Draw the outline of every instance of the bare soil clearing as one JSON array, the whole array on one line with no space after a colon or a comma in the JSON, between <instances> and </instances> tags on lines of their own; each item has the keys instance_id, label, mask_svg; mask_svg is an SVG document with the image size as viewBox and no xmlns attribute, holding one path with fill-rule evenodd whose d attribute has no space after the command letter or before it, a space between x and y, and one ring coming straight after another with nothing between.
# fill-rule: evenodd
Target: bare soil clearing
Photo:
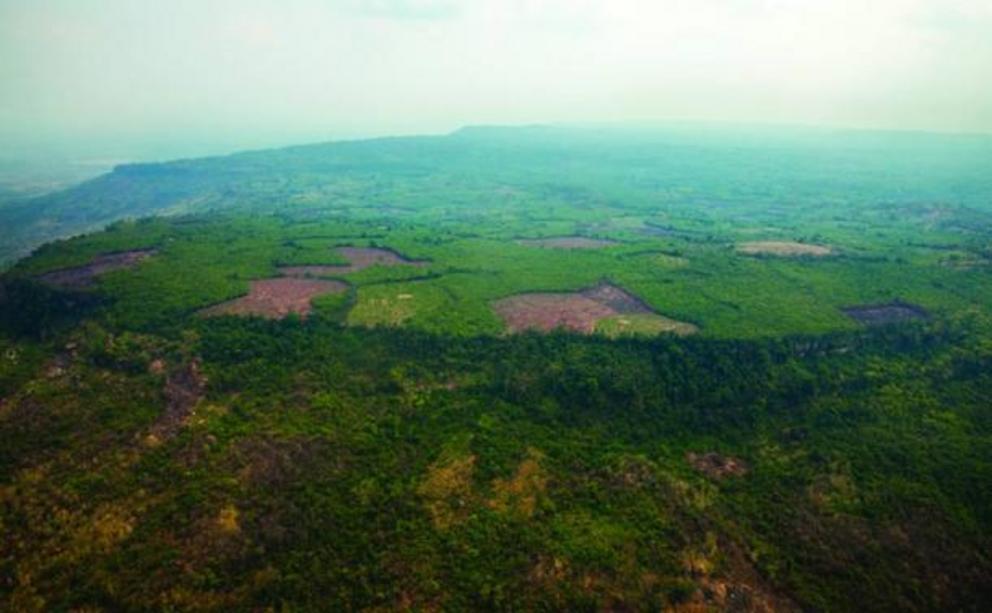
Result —
<instances>
[{"instance_id":1,"label":"bare soil clearing","mask_svg":"<svg viewBox=\"0 0 992 613\"><path fill-rule=\"evenodd\" d=\"M99 255L83 266L61 269L45 273L37 277L41 281L56 286L73 289L80 289L91 287L98 276L114 270L134 268L142 261L154 255L156 251L152 249L146 249L104 254Z\"/></svg>"},{"instance_id":2,"label":"bare soil clearing","mask_svg":"<svg viewBox=\"0 0 992 613\"><path fill-rule=\"evenodd\" d=\"M708 452L703 454L699 454L692 452L686 453L686 458L692 467L712 478L718 479L722 479L729 476L744 476L748 471L748 466L741 460L728 456L724 456L715 452Z\"/></svg>"},{"instance_id":3,"label":"bare soil clearing","mask_svg":"<svg viewBox=\"0 0 992 613\"><path fill-rule=\"evenodd\" d=\"M865 325L874 326L913 320L925 319L929 317L928 312L920 306L901 302L895 302L886 304L853 306L842 309L846 315Z\"/></svg>"},{"instance_id":4,"label":"bare soil clearing","mask_svg":"<svg viewBox=\"0 0 992 613\"><path fill-rule=\"evenodd\" d=\"M544 248L563 249L599 249L618 244L617 241L602 239L596 239L578 236L568 236L564 237L559 237L536 239L521 239L517 241L521 245Z\"/></svg>"},{"instance_id":5,"label":"bare soil clearing","mask_svg":"<svg viewBox=\"0 0 992 613\"><path fill-rule=\"evenodd\" d=\"M339 247L335 251L349 261L349 265L316 265L280 267L279 271L285 276L301 278L308 277L330 276L353 273L374 266L392 266L405 265L421 267L428 265L429 261L408 259L396 252L388 249L368 247Z\"/></svg>"},{"instance_id":6,"label":"bare soil clearing","mask_svg":"<svg viewBox=\"0 0 992 613\"><path fill-rule=\"evenodd\" d=\"M320 295L346 292L349 286L345 283L338 281L285 277L252 281L249 293L245 296L204 309L200 313L207 316L226 315L257 315L269 318L281 319L293 312L305 317L311 310L311 299Z\"/></svg>"},{"instance_id":7,"label":"bare soil clearing","mask_svg":"<svg viewBox=\"0 0 992 613\"><path fill-rule=\"evenodd\" d=\"M493 303L494 310L504 321L510 332L518 332L528 329L548 331L558 328L564 328L585 333L592 333L598 321L618 314L614 310L578 293L532 293L512 296Z\"/></svg>"},{"instance_id":8,"label":"bare soil clearing","mask_svg":"<svg viewBox=\"0 0 992 613\"><path fill-rule=\"evenodd\" d=\"M832 249L826 246L787 241L755 241L742 243L737 246L737 251L742 254L753 255L766 254L780 256L810 256L823 257L833 253Z\"/></svg>"},{"instance_id":9,"label":"bare soil clearing","mask_svg":"<svg viewBox=\"0 0 992 613\"><path fill-rule=\"evenodd\" d=\"M637 297L614 285L604 283L578 292L560 293L548 292L521 294L504 298L493 303L493 310L503 319L509 332L518 332L529 329L548 331L558 328L563 328L588 334L593 333L601 322L614 319L619 316L644 317L656 316L652 309Z\"/></svg>"}]
</instances>

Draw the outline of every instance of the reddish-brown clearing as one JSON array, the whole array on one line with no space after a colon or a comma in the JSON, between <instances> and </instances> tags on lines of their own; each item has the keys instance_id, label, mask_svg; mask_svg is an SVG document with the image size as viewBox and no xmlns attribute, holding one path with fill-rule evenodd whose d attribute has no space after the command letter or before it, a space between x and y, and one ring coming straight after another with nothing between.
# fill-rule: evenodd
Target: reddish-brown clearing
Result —
<instances>
[{"instance_id":1,"label":"reddish-brown clearing","mask_svg":"<svg viewBox=\"0 0 992 613\"><path fill-rule=\"evenodd\" d=\"M494 311L504 320L510 332L517 332L527 329L535 329L549 331L560 327L586 333L592 333L598 321L617 314L613 309L579 293L531 293L512 296L498 301L493 304Z\"/></svg>"},{"instance_id":2,"label":"reddish-brown clearing","mask_svg":"<svg viewBox=\"0 0 992 613\"><path fill-rule=\"evenodd\" d=\"M144 249L98 255L85 265L77 267L56 270L40 275L38 279L49 284L67 288L79 289L92 286L98 276L114 270L133 268L156 252L152 249Z\"/></svg>"},{"instance_id":3,"label":"reddish-brown clearing","mask_svg":"<svg viewBox=\"0 0 992 613\"><path fill-rule=\"evenodd\" d=\"M349 265L316 265L279 267L279 271L286 276L293 277L327 276L353 273L376 265L385 266L409 265L414 266L426 266L430 262L419 260L411 260L390 249L366 247L339 247L335 251L349 261Z\"/></svg>"},{"instance_id":4,"label":"reddish-brown clearing","mask_svg":"<svg viewBox=\"0 0 992 613\"><path fill-rule=\"evenodd\" d=\"M602 284L576 292L564 293L529 293L512 296L493 302L493 309L504 321L510 333L528 329L549 331L560 327L591 334L601 320L619 315L652 314L653 310L637 297L614 285L607 283Z\"/></svg>"},{"instance_id":5,"label":"reddish-brown clearing","mask_svg":"<svg viewBox=\"0 0 992 613\"><path fill-rule=\"evenodd\" d=\"M263 317L279 319L293 313L305 316L311 311L311 299L319 295L345 292L348 288L347 284L338 281L294 278L276 278L252 281L249 293L245 296L204 309L201 314L209 316L220 315L258 315Z\"/></svg>"}]
</instances>

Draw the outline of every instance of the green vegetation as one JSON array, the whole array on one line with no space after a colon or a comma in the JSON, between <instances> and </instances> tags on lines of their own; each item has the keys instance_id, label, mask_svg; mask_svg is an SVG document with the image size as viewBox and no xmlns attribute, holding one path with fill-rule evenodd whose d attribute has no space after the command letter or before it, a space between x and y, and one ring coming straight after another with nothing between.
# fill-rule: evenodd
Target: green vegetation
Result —
<instances>
[{"instance_id":1,"label":"green vegetation","mask_svg":"<svg viewBox=\"0 0 992 613\"><path fill-rule=\"evenodd\" d=\"M598 331L610 337L629 336L656 336L663 333L674 333L684 335L696 333L696 327L679 322L654 314L631 314L611 317L601 321L597 326Z\"/></svg>"},{"instance_id":2,"label":"green vegetation","mask_svg":"<svg viewBox=\"0 0 992 613\"><path fill-rule=\"evenodd\" d=\"M4 272L0 286L0 570L0 608L13 610L274 609L659 609L684 607L832 610L981 610L992 596L992 453L992 176L992 144L980 139L902 135L620 133L538 130L472 130L438 139L386 139L126 168L40 202L40 213L107 220L119 212L176 214L117 222L103 231L45 245ZM345 265L335 246L384 247L426 265L383 265L326 275L349 283L348 292L318 297L305 318L203 317L203 308L246 294L251 280L279 276L279 266ZM595 333L507 334L491 303L520 293L582 291L605 281L624 289L658 314L634 312L603 319ZM37 280L44 272L85 265L101 253L155 249L135 267L101 274L90 289L58 288ZM928 317L878 326L861 325L842 308L897 302L921 306ZM829 245L830 255L740 253L736 246L758 240ZM615 241L581 250L529 245L520 239L571 235ZM672 319L699 328L689 336L672 335Z\"/></svg>"}]
</instances>

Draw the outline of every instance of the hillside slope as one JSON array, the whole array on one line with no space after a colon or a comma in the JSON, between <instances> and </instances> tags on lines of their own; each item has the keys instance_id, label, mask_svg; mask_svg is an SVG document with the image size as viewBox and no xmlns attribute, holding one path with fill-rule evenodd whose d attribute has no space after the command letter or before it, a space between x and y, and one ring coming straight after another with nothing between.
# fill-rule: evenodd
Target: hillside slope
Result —
<instances>
[{"instance_id":1,"label":"hillside slope","mask_svg":"<svg viewBox=\"0 0 992 613\"><path fill-rule=\"evenodd\" d=\"M622 200L631 205L660 201L671 206L695 206L763 197L762 206L803 206L863 193L859 206L941 203L992 211L992 142L991 138L901 133L832 132L815 130L689 126L640 130L590 127L468 128L447 136L392 138L318 144L175 162L118 166L114 171L72 188L0 209L0 225L11 230L0 241L0 262L21 256L45 241L97 229L118 219L168 213L199 212L215 209L270 210L322 205L343 208L372 199L381 203L403 198L405 206L428 202L456 207L481 207L491 200L491 189L512 188L535 191L568 201ZM775 191L755 195L748 186L755 177L768 181Z\"/></svg>"}]
</instances>

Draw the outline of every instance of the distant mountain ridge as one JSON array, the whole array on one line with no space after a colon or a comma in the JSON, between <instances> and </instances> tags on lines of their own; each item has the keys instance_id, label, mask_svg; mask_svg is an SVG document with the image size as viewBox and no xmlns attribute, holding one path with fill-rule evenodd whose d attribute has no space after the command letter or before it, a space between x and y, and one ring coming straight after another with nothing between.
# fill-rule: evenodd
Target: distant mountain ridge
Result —
<instances>
[{"instance_id":1,"label":"distant mountain ridge","mask_svg":"<svg viewBox=\"0 0 992 613\"><path fill-rule=\"evenodd\" d=\"M604 181L622 188L642 189L647 176L654 186L694 181L696 192L723 193L709 185L712 173L719 173L728 182L745 183L754 172L784 172L785 179L796 183L797 197L823 183L869 182L899 199L902 182L916 182L908 193L939 199L960 199L970 206L992 209L992 180L986 170L992 166L992 138L908 133L842 132L819 130L681 126L656 130L631 127L572 127L539 125L518 127L472 126L441 136L388 137L365 140L329 142L195 159L118 165L109 173L61 191L0 207L0 226L8 230L0 241L0 263L13 261L47 241L99 229L116 220L164 214L188 213L239 207L269 211L301 202L333 205L344 196L352 203L388 192L393 196L413 193L466 207L465 195L445 177L494 187L524 180L539 185L562 179L599 188ZM955 193L955 184L980 185L979 192Z\"/></svg>"},{"instance_id":2,"label":"distant mountain ridge","mask_svg":"<svg viewBox=\"0 0 992 613\"><path fill-rule=\"evenodd\" d=\"M439 137L411 137L403 139L379 139L364 141L344 141L238 153L222 156L149 163L120 164L110 172L67 189L22 201L0 209L0 225L11 230L0 242L0 263L26 255L35 247L50 240L99 229L116 220L174 212L183 212L237 205L231 199L245 191L246 184L252 194L266 193L263 183L274 178L314 172L332 175L360 171L371 162L381 169L396 170L395 166L381 156L389 156L388 143L437 139Z\"/></svg>"}]
</instances>

